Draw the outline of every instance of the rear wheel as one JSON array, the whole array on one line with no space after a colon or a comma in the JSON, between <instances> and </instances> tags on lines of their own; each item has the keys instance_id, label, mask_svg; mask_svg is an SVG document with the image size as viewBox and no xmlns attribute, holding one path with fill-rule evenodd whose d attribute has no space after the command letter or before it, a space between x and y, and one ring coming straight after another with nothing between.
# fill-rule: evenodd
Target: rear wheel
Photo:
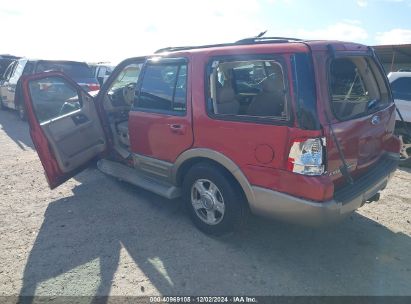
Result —
<instances>
[{"instance_id":1,"label":"rear wheel","mask_svg":"<svg viewBox=\"0 0 411 304\"><path fill-rule=\"evenodd\" d=\"M395 130L395 134L397 135L400 140L401 145L400 154L400 161L399 165L402 166L411 166L411 124L407 124L406 126L402 125L397 126Z\"/></svg>"},{"instance_id":2,"label":"rear wheel","mask_svg":"<svg viewBox=\"0 0 411 304\"><path fill-rule=\"evenodd\" d=\"M195 226L204 233L219 236L238 230L245 222L248 215L248 209L243 195L241 190L234 180L225 172L216 165L204 162L193 166L185 176L183 184L183 193L185 202L191 218Z\"/></svg>"}]
</instances>

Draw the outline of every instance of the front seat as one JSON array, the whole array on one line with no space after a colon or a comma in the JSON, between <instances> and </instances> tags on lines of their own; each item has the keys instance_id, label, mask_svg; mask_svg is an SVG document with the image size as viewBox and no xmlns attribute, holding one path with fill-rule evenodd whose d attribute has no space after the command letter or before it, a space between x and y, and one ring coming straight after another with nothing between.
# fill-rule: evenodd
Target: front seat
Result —
<instances>
[{"instance_id":1,"label":"front seat","mask_svg":"<svg viewBox=\"0 0 411 304\"><path fill-rule=\"evenodd\" d=\"M215 114L226 114L237 115L239 112L240 105L235 96L235 94L234 89L230 86L226 84L217 90L217 101L216 105Z\"/></svg>"},{"instance_id":2,"label":"front seat","mask_svg":"<svg viewBox=\"0 0 411 304\"><path fill-rule=\"evenodd\" d=\"M283 83L281 78L275 79L269 77L262 82L262 92L254 97L247 110L247 114L253 116L282 116L284 109L284 103L285 99Z\"/></svg>"}]
</instances>

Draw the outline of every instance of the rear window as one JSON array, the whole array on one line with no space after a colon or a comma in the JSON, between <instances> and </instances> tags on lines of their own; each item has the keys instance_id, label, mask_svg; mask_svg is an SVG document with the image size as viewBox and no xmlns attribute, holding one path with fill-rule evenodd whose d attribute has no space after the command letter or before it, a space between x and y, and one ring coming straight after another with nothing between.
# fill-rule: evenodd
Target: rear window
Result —
<instances>
[{"instance_id":1,"label":"rear window","mask_svg":"<svg viewBox=\"0 0 411 304\"><path fill-rule=\"evenodd\" d=\"M331 62L330 71L330 82L331 102L333 111L336 117L341 120L346 120L368 115L388 105L390 99L388 91L380 71L375 63L370 57L351 56L349 57L335 59Z\"/></svg>"},{"instance_id":2,"label":"rear window","mask_svg":"<svg viewBox=\"0 0 411 304\"><path fill-rule=\"evenodd\" d=\"M37 64L36 71L37 73L41 72L52 71L57 71L62 72L73 78L93 78L93 74L90 67L84 63L68 62L40 62Z\"/></svg>"}]
</instances>

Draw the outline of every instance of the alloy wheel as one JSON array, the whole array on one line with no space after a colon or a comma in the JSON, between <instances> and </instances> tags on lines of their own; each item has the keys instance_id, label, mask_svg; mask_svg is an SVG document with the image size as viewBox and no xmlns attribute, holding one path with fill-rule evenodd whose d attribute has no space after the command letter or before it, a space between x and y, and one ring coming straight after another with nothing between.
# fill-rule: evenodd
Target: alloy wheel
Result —
<instances>
[{"instance_id":1,"label":"alloy wheel","mask_svg":"<svg viewBox=\"0 0 411 304\"><path fill-rule=\"evenodd\" d=\"M399 135L400 143L401 141L400 159L401 161L405 161L411 158L411 137L406 135Z\"/></svg>"},{"instance_id":2,"label":"alloy wheel","mask_svg":"<svg viewBox=\"0 0 411 304\"><path fill-rule=\"evenodd\" d=\"M192 185L191 192L191 204L194 209L197 216L205 223L209 225L216 225L221 222L224 216L225 210L225 205L223 197L221 192L217 186L211 181L207 179L199 179Z\"/></svg>"}]
</instances>

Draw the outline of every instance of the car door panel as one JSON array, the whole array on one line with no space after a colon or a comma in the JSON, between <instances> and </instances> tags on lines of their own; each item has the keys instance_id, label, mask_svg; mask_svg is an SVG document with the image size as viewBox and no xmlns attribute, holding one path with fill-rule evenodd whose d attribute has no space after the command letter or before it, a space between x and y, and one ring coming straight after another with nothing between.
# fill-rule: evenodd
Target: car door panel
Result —
<instances>
[{"instance_id":1,"label":"car door panel","mask_svg":"<svg viewBox=\"0 0 411 304\"><path fill-rule=\"evenodd\" d=\"M129 132L131 148L132 152L155 159L173 163L180 154L192 146L194 140L192 127L191 104L191 82L189 76L191 67L185 58L170 58L152 62L148 61L143 69L143 74L139 89L140 93L137 102L129 114Z\"/></svg>"},{"instance_id":2,"label":"car door panel","mask_svg":"<svg viewBox=\"0 0 411 304\"><path fill-rule=\"evenodd\" d=\"M57 187L87 165L90 161L106 151L107 145L106 137L93 98L78 86L75 82L56 72L26 76L22 78L24 100L26 105L31 135L44 168L51 188Z\"/></svg>"},{"instance_id":3,"label":"car door panel","mask_svg":"<svg viewBox=\"0 0 411 304\"><path fill-rule=\"evenodd\" d=\"M69 172L73 170L82 163L92 159L96 153L103 152L105 149L105 140L103 136L102 130L100 125L95 123L96 121L96 117L90 117L90 114L85 114L83 112L90 113L90 110L86 108L87 104L85 102L85 108L48 122L41 124L42 129L48 139L53 150L62 172ZM88 119L86 122L80 124L76 124L73 118L81 114Z\"/></svg>"},{"instance_id":4,"label":"car door panel","mask_svg":"<svg viewBox=\"0 0 411 304\"><path fill-rule=\"evenodd\" d=\"M193 133L191 127L191 115L182 117L155 113L149 113L137 111L131 111L129 115L129 123L131 148L134 153L170 162L174 162L182 152L191 147L193 140Z\"/></svg>"}]
</instances>

